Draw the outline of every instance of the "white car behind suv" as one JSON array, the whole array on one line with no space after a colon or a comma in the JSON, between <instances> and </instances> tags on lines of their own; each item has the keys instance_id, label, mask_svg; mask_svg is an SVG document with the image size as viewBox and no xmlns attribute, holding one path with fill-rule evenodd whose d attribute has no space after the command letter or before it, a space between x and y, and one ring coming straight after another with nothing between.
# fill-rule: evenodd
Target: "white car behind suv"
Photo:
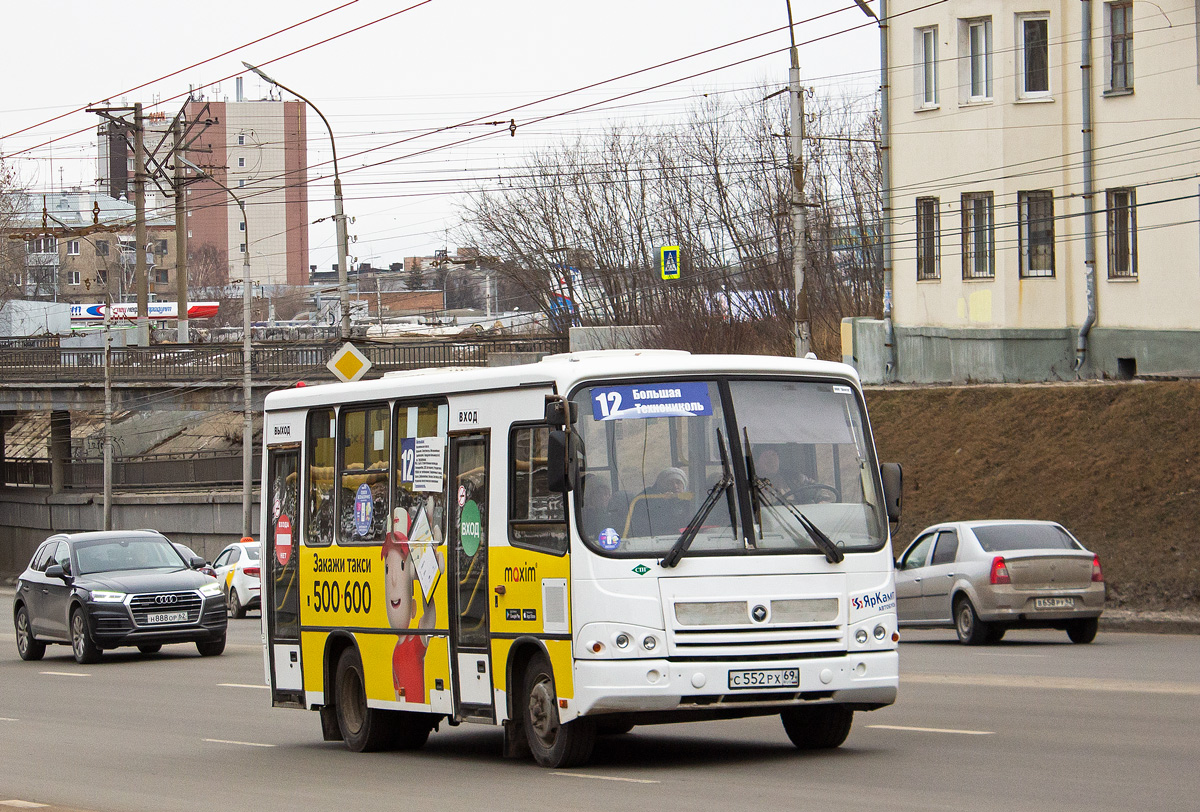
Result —
<instances>
[{"instance_id":1,"label":"white car behind suv","mask_svg":"<svg viewBox=\"0 0 1200 812\"><path fill-rule=\"evenodd\" d=\"M229 614L235 618L244 618L247 609L261 609L260 586L260 543L246 536L238 542L227 546L214 560L212 566L225 594Z\"/></svg>"}]
</instances>

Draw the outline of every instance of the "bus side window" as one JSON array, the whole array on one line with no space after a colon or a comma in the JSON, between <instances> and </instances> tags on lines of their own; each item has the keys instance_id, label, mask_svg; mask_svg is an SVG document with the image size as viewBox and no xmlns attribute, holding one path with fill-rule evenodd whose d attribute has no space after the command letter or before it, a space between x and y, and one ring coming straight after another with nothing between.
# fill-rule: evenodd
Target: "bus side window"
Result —
<instances>
[{"instance_id":1,"label":"bus side window","mask_svg":"<svg viewBox=\"0 0 1200 812\"><path fill-rule=\"evenodd\" d=\"M509 456L509 541L514 546L563 555L568 547L564 494L549 491L546 471L549 428L544 425L514 427L510 433Z\"/></svg>"},{"instance_id":2,"label":"bus side window","mask_svg":"<svg viewBox=\"0 0 1200 812\"><path fill-rule=\"evenodd\" d=\"M380 543L388 530L389 430L389 411L386 405L351 409L343 408L340 415L341 441L343 451L342 468L339 472L339 543Z\"/></svg>"},{"instance_id":3,"label":"bus side window","mask_svg":"<svg viewBox=\"0 0 1200 812\"><path fill-rule=\"evenodd\" d=\"M335 428L335 417L333 409L320 409L309 412L306 436L306 450L308 474L308 492L306 502L305 544L309 546L326 546L332 543L334 523L334 483L336 467Z\"/></svg>"}]
</instances>

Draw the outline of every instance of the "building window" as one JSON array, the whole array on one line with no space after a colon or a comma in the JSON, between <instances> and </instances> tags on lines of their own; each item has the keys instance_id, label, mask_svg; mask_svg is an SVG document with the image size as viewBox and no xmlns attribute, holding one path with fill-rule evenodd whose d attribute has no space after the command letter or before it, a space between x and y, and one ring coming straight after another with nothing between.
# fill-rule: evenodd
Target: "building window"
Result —
<instances>
[{"instance_id":1,"label":"building window","mask_svg":"<svg viewBox=\"0 0 1200 812\"><path fill-rule=\"evenodd\" d=\"M244 134L238 134L237 139L237 145L242 146L246 144L246 138Z\"/></svg>"},{"instance_id":2,"label":"building window","mask_svg":"<svg viewBox=\"0 0 1200 812\"><path fill-rule=\"evenodd\" d=\"M1023 98L1035 98L1049 96L1049 89L1048 17L1044 15L1022 15L1017 17L1018 49L1018 97Z\"/></svg>"},{"instance_id":3,"label":"building window","mask_svg":"<svg viewBox=\"0 0 1200 812\"><path fill-rule=\"evenodd\" d=\"M1108 48L1109 52L1109 92L1128 92L1133 90L1133 27L1132 2L1125 1L1107 3L1107 21L1109 32Z\"/></svg>"},{"instance_id":4,"label":"building window","mask_svg":"<svg viewBox=\"0 0 1200 812\"><path fill-rule=\"evenodd\" d=\"M239 231L241 232L245 232L246 228L246 224L244 220L239 223Z\"/></svg>"},{"instance_id":5,"label":"building window","mask_svg":"<svg viewBox=\"0 0 1200 812\"><path fill-rule=\"evenodd\" d=\"M940 220L939 199L935 197L923 197L916 200L917 231L916 236L917 264L917 280L940 280Z\"/></svg>"},{"instance_id":6,"label":"building window","mask_svg":"<svg viewBox=\"0 0 1200 812\"><path fill-rule=\"evenodd\" d=\"M1135 190L1131 188L1121 189L1111 189L1106 192L1108 254L1108 278L1113 279L1137 279L1136 211Z\"/></svg>"},{"instance_id":7,"label":"building window","mask_svg":"<svg viewBox=\"0 0 1200 812\"><path fill-rule=\"evenodd\" d=\"M243 179L239 179L238 182L238 188L243 188L245 185L245 180Z\"/></svg>"},{"instance_id":8,"label":"building window","mask_svg":"<svg viewBox=\"0 0 1200 812\"><path fill-rule=\"evenodd\" d=\"M168 241L164 239L154 241L154 253L161 256L165 256L168 251Z\"/></svg>"},{"instance_id":9,"label":"building window","mask_svg":"<svg viewBox=\"0 0 1200 812\"><path fill-rule=\"evenodd\" d=\"M53 237L40 237L27 241L27 253L34 253L57 254L58 250L57 239Z\"/></svg>"},{"instance_id":10,"label":"building window","mask_svg":"<svg viewBox=\"0 0 1200 812\"><path fill-rule=\"evenodd\" d=\"M246 245L245 243L241 243L240 245L239 243L239 253L246 253Z\"/></svg>"},{"instance_id":11,"label":"building window","mask_svg":"<svg viewBox=\"0 0 1200 812\"><path fill-rule=\"evenodd\" d=\"M164 268L155 268L155 284L167 284L169 281L168 269Z\"/></svg>"},{"instance_id":12,"label":"building window","mask_svg":"<svg viewBox=\"0 0 1200 812\"><path fill-rule=\"evenodd\" d=\"M993 193L989 192L963 193L961 201L963 279L986 279L994 277L994 244Z\"/></svg>"},{"instance_id":13,"label":"building window","mask_svg":"<svg viewBox=\"0 0 1200 812\"><path fill-rule=\"evenodd\" d=\"M80 253L80 240L67 240L67 254L73 256L78 256Z\"/></svg>"},{"instance_id":14,"label":"building window","mask_svg":"<svg viewBox=\"0 0 1200 812\"><path fill-rule=\"evenodd\" d=\"M938 53L937 26L915 29L915 53L914 58L916 105L917 109L938 107Z\"/></svg>"},{"instance_id":15,"label":"building window","mask_svg":"<svg viewBox=\"0 0 1200 812\"><path fill-rule=\"evenodd\" d=\"M1018 193L1018 217L1020 277L1054 277L1054 228L1053 195L1052 191L1023 191Z\"/></svg>"},{"instance_id":16,"label":"building window","mask_svg":"<svg viewBox=\"0 0 1200 812\"><path fill-rule=\"evenodd\" d=\"M245 163L245 158L243 157L239 157L238 160L238 167L240 168L244 168L246 164Z\"/></svg>"},{"instance_id":17,"label":"building window","mask_svg":"<svg viewBox=\"0 0 1200 812\"><path fill-rule=\"evenodd\" d=\"M67 271L67 284L69 285L76 286L80 284L80 271Z\"/></svg>"},{"instance_id":18,"label":"building window","mask_svg":"<svg viewBox=\"0 0 1200 812\"><path fill-rule=\"evenodd\" d=\"M109 256L109 244L107 240L99 240L99 239L94 242L97 256Z\"/></svg>"},{"instance_id":19,"label":"building window","mask_svg":"<svg viewBox=\"0 0 1200 812\"><path fill-rule=\"evenodd\" d=\"M966 103L991 100L992 95L992 22L990 17L960 20L960 84L964 89Z\"/></svg>"},{"instance_id":20,"label":"building window","mask_svg":"<svg viewBox=\"0 0 1200 812\"><path fill-rule=\"evenodd\" d=\"M102 269L97 272L97 280L103 285L107 288L108 282L108 273L106 269Z\"/></svg>"}]
</instances>

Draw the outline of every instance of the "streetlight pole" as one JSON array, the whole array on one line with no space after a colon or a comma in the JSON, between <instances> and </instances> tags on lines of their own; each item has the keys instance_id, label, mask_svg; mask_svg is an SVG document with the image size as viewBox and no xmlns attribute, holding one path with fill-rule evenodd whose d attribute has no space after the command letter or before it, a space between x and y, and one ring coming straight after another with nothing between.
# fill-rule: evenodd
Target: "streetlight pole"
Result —
<instances>
[{"instance_id":1,"label":"streetlight pole","mask_svg":"<svg viewBox=\"0 0 1200 812\"><path fill-rule=\"evenodd\" d=\"M252 537L253 424L252 397L251 322L252 296L251 283L249 225L244 202L227 186L181 155L177 155L177 159L227 192L239 207L245 228L244 232L243 271L243 469L243 537Z\"/></svg>"},{"instance_id":2,"label":"streetlight pole","mask_svg":"<svg viewBox=\"0 0 1200 812\"><path fill-rule=\"evenodd\" d=\"M340 336L343 341L350 339L350 316L348 270L348 241L345 217L343 210L343 198L337 160L336 144L332 127L318 107L305 97L264 73L260 68L243 61L243 65L265 81L297 97L314 110L321 119L329 132L333 157L335 216L338 250L338 281L341 317L340 322Z\"/></svg>"}]
</instances>

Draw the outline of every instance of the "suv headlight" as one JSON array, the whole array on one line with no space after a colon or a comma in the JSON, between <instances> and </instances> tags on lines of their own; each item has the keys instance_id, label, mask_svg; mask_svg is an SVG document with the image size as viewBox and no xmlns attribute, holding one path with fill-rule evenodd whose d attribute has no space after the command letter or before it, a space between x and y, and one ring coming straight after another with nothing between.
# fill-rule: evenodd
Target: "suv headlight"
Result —
<instances>
[{"instance_id":1,"label":"suv headlight","mask_svg":"<svg viewBox=\"0 0 1200 812\"><path fill-rule=\"evenodd\" d=\"M91 592L91 601L98 603L119 603L125 601L126 593L111 591L101 591L97 590Z\"/></svg>"},{"instance_id":2,"label":"suv headlight","mask_svg":"<svg viewBox=\"0 0 1200 812\"><path fill-rule=\"evenodd\" d=\"M213 581L213 582L204 584L198 590L201 595L207 597L214 597L223 593L219 582Z\"/></svg>"}]
</instances>

